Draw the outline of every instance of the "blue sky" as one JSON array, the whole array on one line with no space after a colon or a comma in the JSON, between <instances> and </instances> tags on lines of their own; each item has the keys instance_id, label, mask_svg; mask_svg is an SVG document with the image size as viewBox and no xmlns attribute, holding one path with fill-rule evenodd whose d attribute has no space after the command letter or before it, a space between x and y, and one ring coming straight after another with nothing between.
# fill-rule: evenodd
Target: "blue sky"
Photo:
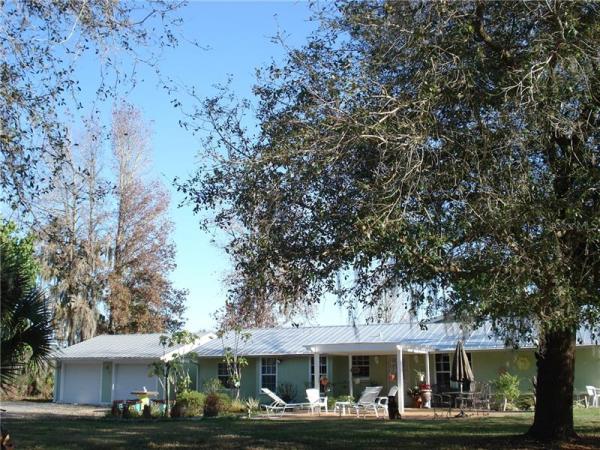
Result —
<instances>
[{"instance_id":1,"label":"blue sky","mask_svg":"<svg viewBox=\"0 0 600 450\"><path fill-rule=\"evenodd\" d=\"M186 44L165 53L160 63L163 73L184 84L193 85L200 96L213 94L214 85L225 81L231 75L235 92L242 97L250 97L256 67L269 63L272 59L281 60L285 50L279 45L271 42L271 37L279 31L286 31L287 45L294 47L302 45L310 32L315 29L317 23L309 21L310 11L306 2L192 2L179 13L184 18L183 35L209 49L202 50ZM139 74L142 81L126 99L140 108L153 127L153 148L154 170L172 192L171 215L176 227L173 237L177 246L177 268L171 277L177 287L189 289L187 329L213 328L215 324L211 314L224 303L225 291L221 281L229 269L230 262L224 252L210 241L212 237L199 229L198 220L189 207L176 208L180 199L172 185L174 176L184 177L191 172L195 164L200 144L198 138L178 126L181 114L170 105L168 94L157 86L155 77L142 69ZM330 324L344 323L346 315L329 300L309 323Z\"/></svg>"}]
</instances>

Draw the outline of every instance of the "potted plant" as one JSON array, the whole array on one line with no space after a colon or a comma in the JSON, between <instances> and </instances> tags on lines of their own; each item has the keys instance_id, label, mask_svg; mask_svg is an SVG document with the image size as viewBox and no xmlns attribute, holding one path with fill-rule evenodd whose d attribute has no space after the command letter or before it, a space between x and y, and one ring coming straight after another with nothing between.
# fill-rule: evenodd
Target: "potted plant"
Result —
<instances>
[{"instance_id":1,"label":"potted plant","mask_svg":"<svg viewBox=\"0 0 600 450\"><path fill-rule=\"evenodd\" d=\"M422 406L425 408L430 408L431 406L431 402L432 392L431 387L428 383L423 383L419 385L420 395L422 402Z\"/></svg>"},{"instance_id":2,"label":"potted plant","mask_svg":"<svg viewBox=\"0 0 600 450\"><path fill-rule=\"evenodd\" d=\"M420 408L422 403L422 400L419 386L415 386L412 388L407 389L407 393L413 400L414 405L416 408Z\"/></svg>"}]
</instances>

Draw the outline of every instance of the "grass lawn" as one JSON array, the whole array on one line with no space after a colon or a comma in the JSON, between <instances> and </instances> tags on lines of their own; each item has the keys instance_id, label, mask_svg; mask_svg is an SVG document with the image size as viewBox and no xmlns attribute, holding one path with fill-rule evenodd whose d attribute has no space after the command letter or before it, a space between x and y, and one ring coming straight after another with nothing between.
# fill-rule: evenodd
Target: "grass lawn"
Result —
<instances>
[{"instance_id":1,"label":"grass lawn","mask_svg":"<svg viewBox=\"0 0 600 450\"><path fill-rule=\"evenodd\" d=\"M519 435L526 431L532 419L532 413L520 413L510 417L453 419L449 420L409 420L395 421L346 419L342 420L247 420L236 418L166 420L66 419L40 419L5 421L2 425L8 428L18 449L74 449L125 448L129 449L156 448L186 449L191 448L347 448L446 448L450 449L469 448L548 448L540 444L526 441ZM600 409L575 409L577 431L584 437L580 442L569 444L565 448L575 449L600 448Z\"/></svg>"}]
</instances>

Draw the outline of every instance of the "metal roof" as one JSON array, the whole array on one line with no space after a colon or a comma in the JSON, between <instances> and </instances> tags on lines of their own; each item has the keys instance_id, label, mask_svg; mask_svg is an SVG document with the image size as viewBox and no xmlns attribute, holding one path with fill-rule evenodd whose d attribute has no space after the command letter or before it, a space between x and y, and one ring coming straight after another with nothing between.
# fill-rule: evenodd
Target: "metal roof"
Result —
<instances>
[{"instance_id":1,"label":"metal roof","mask_svg":"<svg viewBox=\"0 0 600 450\"><path fill-rule=\"evenodd\" d=\"M417 348L428 348L432 351L453 351L458 339L463 339L465 348L470 351L482 350L505 349L504 340L494 336L489 325L485 324L479 328L469 332L456 322L448 322L428 323L426 329L422 329L417 322L403 322L405 323L346 326L286 327L246 330L250 335L249 341L239 345L239 353L248 356L295 355L311 354L310 346L341 344L381 344L400 345ZM233 346L233 335L229 335L222 339L215 339L197 347L193 351L201 357L222 357L224 347ZM578 333L582 340L579 344L592 345L591 335Z\"/></svg>"},{"instance_id":2,"label":"metal roof","mask_svg":"<svg viewBox=\"0 0 600 450\"><path fill-rule=\"evenodd\" d=\"M63 349L58 350L53 354L53 358L60 360L85 359L102 359L106 360L117 359L159 359L165 355L165 350L160 343L160 337L162 333L147 334L107 335L101 335ZM196 344L207 341L210 337L215 336L211 333L200 333ZM167 347L167 354L171 353L185 347L185 345L171 347Z\"/></svg>"}]
</instances>

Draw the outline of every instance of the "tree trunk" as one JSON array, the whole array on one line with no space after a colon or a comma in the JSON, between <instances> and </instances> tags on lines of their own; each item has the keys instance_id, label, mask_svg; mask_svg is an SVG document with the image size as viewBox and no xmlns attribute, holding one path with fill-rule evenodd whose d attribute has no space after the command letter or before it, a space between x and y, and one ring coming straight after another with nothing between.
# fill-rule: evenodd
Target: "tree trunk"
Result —
<instances>
[{"instance_id":1,"label":"tree trunk","mask_svg":"<svg viewBox=\"0 0 600 450\"><path fill-rule=\"evenodd\" d=\"M565 440L577 436L574 429L573 418L573 395L575 352L575 329L570 329L546 332L542 337L537 363L538 371L536 393L536 404L534 422L528 432L529 436L541 440Z\"/></svg>"}]
</instances>

